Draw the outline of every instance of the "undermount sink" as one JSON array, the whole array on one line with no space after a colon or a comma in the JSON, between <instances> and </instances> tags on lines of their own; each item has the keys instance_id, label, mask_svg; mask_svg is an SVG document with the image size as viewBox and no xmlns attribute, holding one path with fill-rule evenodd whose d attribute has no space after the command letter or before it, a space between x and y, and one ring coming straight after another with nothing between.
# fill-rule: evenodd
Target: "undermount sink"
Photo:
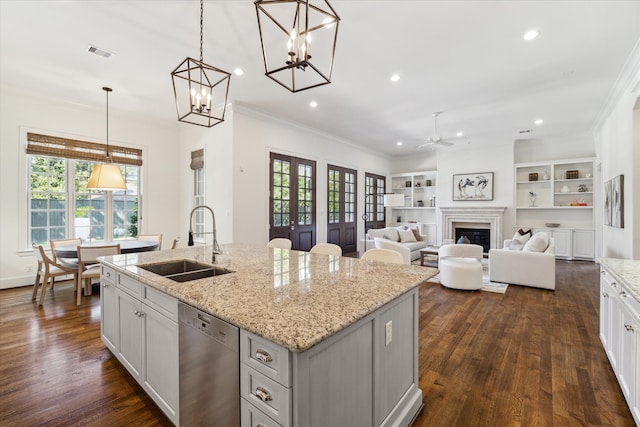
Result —
<instances>
[{"instance_id":1,"label":"undermount sink","mask_svg":"<svg viewBox=\"0 0 640 427\"><path fill-rule=\"evenodd\" d=\"M185 282L198 279L217 276L232 273L232 271L227 269L197 262L189 260L176 260L166 262L142 265L137 266L140 268L178 282Z\"/></svg>"}]
</instances>

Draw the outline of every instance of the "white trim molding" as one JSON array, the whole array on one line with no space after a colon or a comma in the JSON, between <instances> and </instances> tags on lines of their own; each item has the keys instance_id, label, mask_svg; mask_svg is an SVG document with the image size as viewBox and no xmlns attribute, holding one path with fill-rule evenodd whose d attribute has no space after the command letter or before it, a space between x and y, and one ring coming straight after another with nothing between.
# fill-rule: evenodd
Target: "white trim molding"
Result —
<instances>
[{"instance_id":1,"label":"white trim molding","mask_svg":"<svg viewBox=\"0 0 640 427\"><path fill-rule=\"evenodd\" d=\"M439 207L442 214L442 225L443 241L446 239L454 239L454 227L461 223L471 223L475 224L484 223L488 224L491 231L490 236L490 249L500 248L503 240L502 233L502 226L503 214L507 207Z\"/></svg>"}]
</instances>

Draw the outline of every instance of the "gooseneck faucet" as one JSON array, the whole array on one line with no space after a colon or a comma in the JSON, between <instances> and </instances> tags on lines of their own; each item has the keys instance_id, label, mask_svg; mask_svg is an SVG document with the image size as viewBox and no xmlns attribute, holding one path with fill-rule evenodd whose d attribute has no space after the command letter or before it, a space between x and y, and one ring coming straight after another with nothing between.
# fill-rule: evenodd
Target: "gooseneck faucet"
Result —
<instances>
[{"instance_id":1,"label":"gooseneck faucet","mask_svg":"<svg viewBox=\"0 0 640 427\"><path fill-rule=\"evenodd\" d=\"M213 240L212 263L216 263L216 255L222 254L222 251L219 246L217 241L216 234L216 228L215 215L213 210L208 206L204 205L200 205L193 208L190 214L190 226L188 236L188 246L194 246L194 242L193 235L213 234ZM213 228L212 232L193 232L193 215L197 210L202 208L206 209L210 211L212 216Z\"/></svg>"}]
</instances>

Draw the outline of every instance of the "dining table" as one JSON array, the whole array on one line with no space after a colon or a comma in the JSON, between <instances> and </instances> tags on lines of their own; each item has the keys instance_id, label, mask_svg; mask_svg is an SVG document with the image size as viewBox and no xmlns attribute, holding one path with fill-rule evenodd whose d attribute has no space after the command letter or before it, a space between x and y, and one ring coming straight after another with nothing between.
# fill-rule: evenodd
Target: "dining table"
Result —
<instances>
[{"instance_id":1,"label":"dining table","mask_svg":"<svg viewBox=\"0 0 640 427\"><path fill-rule=\"evenodd\" d=\"M159 249L159 242L155 241L133 240L122 240L118 241L100 241L84 242L79 246L84 247L90 247L111 245L120 244L120 250L122 254L140 252L154 251ZM77 246L73 245L74 246L61 246L55 248L55 253L57 258L68 259L78 259L77 250Z\"/></svg>"}]
</instances>

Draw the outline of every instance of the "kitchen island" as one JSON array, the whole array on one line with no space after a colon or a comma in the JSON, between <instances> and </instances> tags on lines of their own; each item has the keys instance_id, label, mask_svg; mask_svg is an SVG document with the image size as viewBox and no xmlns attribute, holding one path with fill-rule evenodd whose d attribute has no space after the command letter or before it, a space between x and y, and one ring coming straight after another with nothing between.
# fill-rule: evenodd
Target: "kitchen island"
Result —
<instances>
[{"instance_id":1,"label":"kitchen island","mask_svg":"<svg viewBox=\"0 0 640 427\"><path fill-rule=\"evenodd\" d=\"M418 386L418 285L436 273L436 268L378 263L356 259L242 245L224 245L214 264L233 273L180 283L147 271L139 266L184 259L211 264L211 247L199 247L108 257L103 261L102 290L102 340L174 422L180 424L178 384L178 351L177 302L180 301L240 328L240 369L242 425L254 425L257 419L265 425L300 426L350 425L375 426L408 425L422 407L422 393ZM253 387L261 380L283 392L265 394L262 387ZM161 360L153 360L153 354L162 354Z\"/></svg>"}]
</instances>

